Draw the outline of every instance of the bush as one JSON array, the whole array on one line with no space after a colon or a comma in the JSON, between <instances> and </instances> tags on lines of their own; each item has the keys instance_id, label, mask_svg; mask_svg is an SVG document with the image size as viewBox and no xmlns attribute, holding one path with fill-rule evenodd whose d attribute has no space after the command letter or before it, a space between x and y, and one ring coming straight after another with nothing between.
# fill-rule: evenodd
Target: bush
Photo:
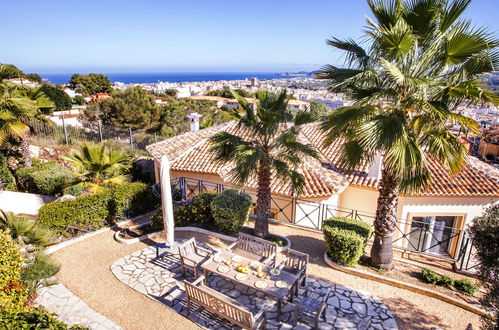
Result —
<instances>
[{"instance_id":1,"label":"bush","mask_svg":"<svg viewBox=\"0 0 499 330\"><path fill-rule=\"evenodd\" d=\"M133 183L118 185L112 188L113 199L110 204L110 208L109 212L114 216L134 216L142 214L157 207L158 202L155 196L153 195L151 187L141 182L133 182Z\"/></svg>"},{"instance_id":2,"label":"bush","mask_svg":"<svg viewBox=\"0 0 499 330\"><path fill-rule=\"evenodd\" d=\"M210 225L214 224L214 219L212 213L211 203L218 194L215 192L206 192L198 195L194 197L191 203L182 206L178 208L175 212L175 224L180 226L189 224L190 223L195 223L203 225Z\"/></svg>"},{"instance_id":3,"label":"bush","mask_svg":"<svg viewBox=\"0 0 499 330\"><path fill-rule=\"evenodd\" d=\"M16 313L12 313L0 309L0 329L46 329L55 330L78 329L87 329L86 327L76 326L69 327L64 323L56 319L56 314L48 313L43 307L39 307L32 310Z\"/></svg>"},{"instance_id":4,"label":"bush","mask_svg":"<svg viewBox=\"0 0 499 330\"><path fill-rule=\"evenodd\" d=\"M36 193L47 195L55 195L60 193L70 184L73 179L70 169L53 161L45 163L35 162L33 167L26 167L18 169L16 173L20 187L27 192Z\"/></svg>"},{"instance_id":5,"label":"bush","mask_svg":"<svg viewBox=\"0 0 499 330\"><path fill-rule=\"evenodd\" d=\"M362 256L364 254L365 248L371 232L371 226L364 222L347 218L337 217L325 221L323 225L323 231L327 250L332 259L339 264L347 266L352 266L356 264Z\"/></svg>"},{"instance_id":6,"label":"bush","mask_svg":"<svg viewBox=\"0 0 499 330\"><path fill-rule=\"evenodd\" d=\"M16 189L15 180L13 175L8 167L8 163L7 159L4 155L0 154L0 190L5 190L16 191Z\"/></svg>"},{"instance_id":7,"label":"bush","mask_svg":"<svg viewBox=\"0 0 499 330\"><path fill-rule=\"evenodd\" d=\"M73 200L57 201L43 205L39 210L38 221L45 226L62 232L66 231L70 227L76 227L88 230L95 230L104 226L110 222L111 216L108 205L111 198L109 192L97 194L82 197L78 197Z\"/></svg>"},{"instance_id":8,"label":"bush","mask_svg":"<svg viewBox=\"0 0 499 330\"><path fill-rule=\"evenodd\" d=\"M232 189L225 190L213 199L211 203L211 208L215 224L217 225L220 231L227 233L236 233L242 225L248 220L249 211L252 204L252 199L247 193Z\"/></svg>"},{"instance_id":9,"label":"bush","mask_svg":"<svg viewBox=\"0 0 499 330\"><path fill-rule=\"evenodd\" d=\"M455 281L454 279L449 276L445 275L443 277L442 275L440 279L437 284L437 285L445 287L450 288L454 287Z\"/></svg>"},{"instance_id":10,"label":"bush","mask_svg":"<svg viewBox=\"0 0 499 330\"><path fill-rule=\"evenodd\" d=\"M474 283L468 279L464 279L462 280L458 280L454 281L454 286L457 290L462 292L467 295L472 296L479 290L479 287Z\"/></svg>"},{"instance_id":11,"label":"bush","mask_svg":"<svg viewBox=\"0 0 499 330\"><path fill-rule=\"evenodd\" d=\"M8 232L0 231L0 307L0 311L4 310L8 312L18 312L24 308L24 304L27 298L27 292L25 287L21 282L21 268L23 260L19 250L19 246L11 238Z\"/></svg>"},{"instance_id":12,"label":"bush","mask_svg":"<svg viewBox=\"0 0 499 330\"><path fill-rule=\"evenodd\" d=\"M474 219L470 229L470 233L473 240L473 244L476 249L476 257L479 262L478 271L477 273L485 291L481 301L482 306L487 310L492 313L496 320L494 321L486 317L481 317L485 327L499 329L499 236L499 205L495 204L486 210L483 215Z\"/></svg>"},{"instance_id":13,"label":"bush","mask_svg":"<svg viewBox=\"0 0 499 330\"><path fill-rule=\"evenodd\" d=\"M439 283L440 283L442 277L432 270L428 268L423 268L421 272L422 279L426 282L432 284L436 285Z\"/></svg>"}]
</instances>

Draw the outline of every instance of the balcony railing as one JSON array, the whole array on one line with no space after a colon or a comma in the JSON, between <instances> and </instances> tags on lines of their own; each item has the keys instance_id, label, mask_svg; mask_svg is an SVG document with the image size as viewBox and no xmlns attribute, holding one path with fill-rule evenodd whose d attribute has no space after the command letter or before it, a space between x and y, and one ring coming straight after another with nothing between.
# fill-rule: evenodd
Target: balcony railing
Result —
<instances>
[{"instance_id":1,"label":"balcony railing","mask_svg":"<svg viewBox=\"0 0 499 330\"><path fill-rule=\"evenodd\" d=\"M396 224L393 241L395 247L399 249L446 259L451 259L458 269L467 270L473 269L477 265L473 260L473 246L465 230L439 225L426 221L419 221L399 219ZM295 226L320 231L325 220L337 216L346 217L364 221L373 225L375 215L353 209L343 208L330 204L326 201L321 202L289 197L271 195L271 219ZM185 177L172 179L172 189L175 189L182 199L188 203L198 194L215 191L219 193L227 189L241 189L234 186ZM252 197L256 202L256 190L242 189Z\"/></svg>"}]
</instances>

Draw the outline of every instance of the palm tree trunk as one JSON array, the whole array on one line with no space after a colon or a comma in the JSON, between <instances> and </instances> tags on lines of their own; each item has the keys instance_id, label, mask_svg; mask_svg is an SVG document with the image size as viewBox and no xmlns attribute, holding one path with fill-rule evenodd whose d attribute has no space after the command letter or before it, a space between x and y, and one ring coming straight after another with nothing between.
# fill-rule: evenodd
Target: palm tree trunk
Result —
<instances>
[{"instance_id":1,"label":"palm tree trunk","mask_svg":"<svg viewBox=\"0 0 499 330\"><path fill-rule=\"evenodd\" d=\"M271 192L270 187L271 179L270 170L266 165L261 165L258 172L258 187L257 192L256 215L256 219L254 231L254 234L259 237L263 237L263 238L268 236L268 220L270 211L271 201Z\"/></svg>"},{"instance_id":2,"label":"palm tree trunk","mask_svg":"<svg viewBox=\"0 0 499 330\"><path fill-rule=\"evenodd\" d=\"M31 167L32 165L31 156L29 148L29 134L27 134L22 137L20 147L21 150L20 150L23 157L25 167Z\"/></svg>"},{"instance_id":3,"label":"palm tree trunk","mask_svg":"<svg viewBox=\"0 0 499 330\"><path fill-rule=\"evenodd\" d=\"M393 235L396 225L396 216L399 192L398 189L398 179L394 176L384 169L382 175L379 190L379 195L377 203L377 207L376 216L374 222L374 227L375 233L373 245L371 249L371 263L378 268L388 270L393 267L393 260L392 241Z\"/></svg>"}]
</instances>

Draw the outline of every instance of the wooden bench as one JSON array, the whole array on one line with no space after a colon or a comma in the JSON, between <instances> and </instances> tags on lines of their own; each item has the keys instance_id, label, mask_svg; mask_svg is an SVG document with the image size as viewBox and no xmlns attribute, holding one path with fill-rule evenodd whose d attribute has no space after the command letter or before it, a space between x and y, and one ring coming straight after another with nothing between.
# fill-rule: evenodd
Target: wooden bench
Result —
<instances>
[{"instance_id":1,"label":"wooden bench","mask_svg":"<svg viewBox=\"0 0 499 330\"><path fill-rule=\"evenodd\" d=\"M228 247L227 249L232 252L240 255L250 259L258 261L270 266L275 266L277 248L277 244L268 241L257 237L239 232L238 234L237 241Z\"/></svg>"},{"instance_id":2,"label":"wooden bench","mask_svg":"<svg viewBox=\"0 0 499 330\"><path fill-rule=\"evenodd\" d=\"M237 326L238 326L244 329L257 329L266 327L266 317L265 313L270 306L265 306L254 315L247 307L240 304L235 300L221 293L203 285L204 276L200 276L197 280L192 283L184 280L184 284L186 295L186 299L189 312L191 312L191 306L192 302L213 313Z\"/></svg>"}]
</instances>

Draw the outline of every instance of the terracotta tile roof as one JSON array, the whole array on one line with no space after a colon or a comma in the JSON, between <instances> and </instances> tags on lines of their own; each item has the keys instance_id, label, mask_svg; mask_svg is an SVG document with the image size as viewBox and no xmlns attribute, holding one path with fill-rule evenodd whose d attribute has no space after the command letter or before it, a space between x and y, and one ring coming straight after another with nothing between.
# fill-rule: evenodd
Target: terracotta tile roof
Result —
<instances>
[{"instance_id":1,"label":"terracotta tile roof","mask_svg":"<svg viewBox=\"0 0 499 330\"><path fill-rule=\"evenodd\" d=\"M323 146L324 135L316 125L312 124L303 127L300 141L313 144L321 154L322 160L307 158L299 170L306 177L306 183L301 197L306 198L331 196L344 190L349 184L374 189L378 187L379 182L378 178L368 176L369 168L368 164L362 164L351 174L342 174L336 167L338 161L340 142L327 147ZM220 131L226 131L244 138L249 139L248 131L241 131L234 121L193 132L186 133L145 147L158 161L162 155L167 155L171 162L172 170L214 174L219 175L223 181L230 183L229 172L232 167L231 164L219 164L213 160L213 156L209 151L209 137ZM467 166L452 177L438 161L428 159L433 181L429 189L419 194L423 196L473 196L478 197L499 196L499 170L470 156ZM281 180L273 180L271 188L273 193L291 196L293 192L290 182ZM257 185L256 179L251 179L247 186L255 189Z\"/></svg>"}]
</instances>

